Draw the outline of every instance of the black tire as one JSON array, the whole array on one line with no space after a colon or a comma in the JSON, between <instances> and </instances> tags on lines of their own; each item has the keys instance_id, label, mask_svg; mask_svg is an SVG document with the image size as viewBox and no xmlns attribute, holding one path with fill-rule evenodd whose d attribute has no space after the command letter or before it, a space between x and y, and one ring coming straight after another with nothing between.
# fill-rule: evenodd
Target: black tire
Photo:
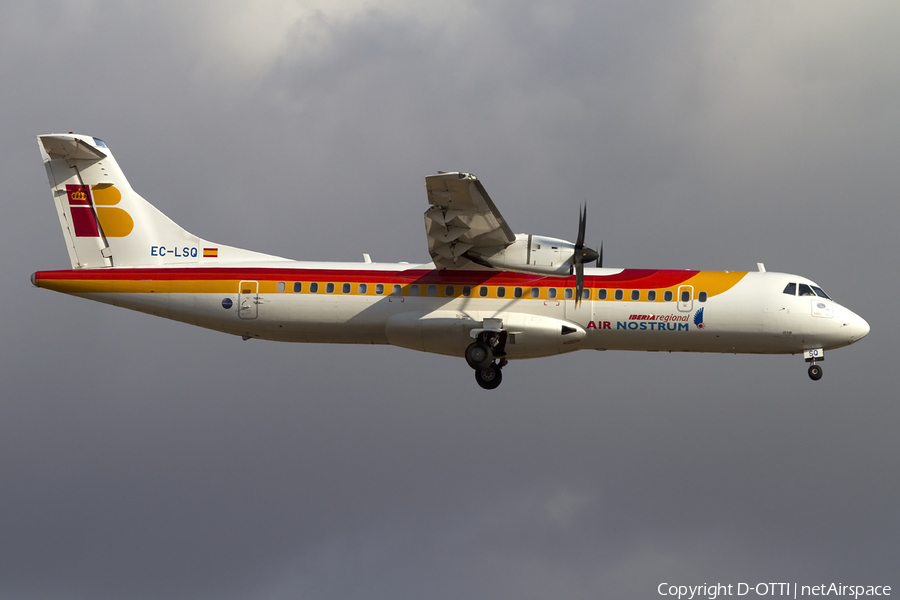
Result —
<instances>
[{"instance_id":1,"label":"black tire","mask_svg":"<svg viewBox=\"0 0 900 600\"><path fill-rule=\"evenodd\" d=\"M822 367L816 364L811 364L808 370L808 375L813 381L817 381L821 379L823 375L823 371Z\"/></svg>"},{"instance_id":2,"label":"black tire","mask_svg":"<svg viewBox=\"0 0 900 600\"><path fill-rule=\"evenodd\" d=\"M475 370L475 377L478 384L481 388L488 390L496 389L502 381L502 370L497 364L491 364L484 368Z\"/></svg>"},{"instance_id":3,"label":"black tire","mask_svg":"<svg viewBox=\"0 0 900 600\"><path fill-rule=\"evenodd\" d=\"M469 366L477 371L490 366L493 360L493 354L489 346L480 342L476 342L469 345L466 350L465 355L466 360Z\"/></svg>"}]
</instances>

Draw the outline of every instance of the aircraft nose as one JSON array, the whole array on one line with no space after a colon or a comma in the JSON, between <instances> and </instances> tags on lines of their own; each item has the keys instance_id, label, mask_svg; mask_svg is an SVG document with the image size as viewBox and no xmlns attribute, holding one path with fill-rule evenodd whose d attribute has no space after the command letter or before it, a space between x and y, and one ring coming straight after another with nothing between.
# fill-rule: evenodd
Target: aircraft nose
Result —
<instances>
[{"instance_id":1,"label":"aircraft nose","mask_svg":"<svg viewBox=\"0 0 900 600\"><path fill-rule=\"evenodd\" d=\"M854 313L851 313L850 322L850 329L851 341L854 342L859 340L866 336L870 331L870 327L866 320Z\"/></svg>"}]
</instances>

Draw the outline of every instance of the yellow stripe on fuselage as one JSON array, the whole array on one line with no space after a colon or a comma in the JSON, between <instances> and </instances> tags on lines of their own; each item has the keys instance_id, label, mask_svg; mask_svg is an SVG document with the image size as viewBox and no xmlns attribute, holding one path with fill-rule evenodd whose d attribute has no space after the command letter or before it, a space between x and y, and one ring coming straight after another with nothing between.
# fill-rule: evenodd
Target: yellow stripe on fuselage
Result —
<instances>
[{"instance_id":1,"label":"yellow stripe on fuselage","mask_svg":"<svg viewBox=\"0 0 900 600\"><path fill-rule=\"evenodd\" d=\"M734 287L738 282L746 276L747 272L735 272L701 271L678 286L668 288L674 291L679 287L687 285L693 286L696 292L706 291L709 297L715 296L723 293Z\"/></svg>"},{"instance_id":2,"label":"yellow stripe on fuselage","mask_svg":"<svg viewBox=\"0 0 900 600\"><path fill-rule=\"evenodd\" d=\"M88 279L67 278L63 279L39 279L37 286L68 294L121 293L233 294L238 291L239 283L247 279ZM412 286L418 285L418 297L433 297L427 292L430 285L436 285L434 297L483 298L511 300L516 299L565 300L566 290L574 290L574 286L520 285L490 285L451 283L445 284L417 284L406 282L401 283L401 296L413 297ZM629 286L626 281L610 287L586 287L590 292L589 301L616 301L613 292L620 289L626 292L624 300L632 302L629 292L634 289L640 290L639 302L663 302L665 292L670 291L675 295L680 287L692 286L694 299L699 292L706 292L708 297L718 296L733 287L748 273L744 272L727 272L701 271L674 286L653 288L657 293L655 300L648 300L648 289L642 286ZM259 294L358 296L391 296L395 282L386 276L382 294L376 293L376 284L367 280L367 290L360 294L358 281L341 279L342 272L336 271L333 280L259 280ZM596 293L600 288L611 291L604 300L599 300ZM293 291L293 283L302 283L302 291L298 293ZM309 292L311 282L318 284L318 292ZM334 284L334 292L326 293L326 286L330 283ZM522 288L522 297L515 298L515 288ZM538 288L539 294L536 298L530 295L533 287ZM349 282L351 290L343 293L342 286ZM278 292L279 283L284 284L284 291ZM465 287L469 288L469 295L462 294ZM555 298L550 296L550 290L556 290ZM505 293L502 297L498 292L501 287ZM482 287L487 289L486 295L481 294ZM592 278L596 284L602 278ZM448 295L448 287L453 289Z\"/></svg>"}]
</instances>

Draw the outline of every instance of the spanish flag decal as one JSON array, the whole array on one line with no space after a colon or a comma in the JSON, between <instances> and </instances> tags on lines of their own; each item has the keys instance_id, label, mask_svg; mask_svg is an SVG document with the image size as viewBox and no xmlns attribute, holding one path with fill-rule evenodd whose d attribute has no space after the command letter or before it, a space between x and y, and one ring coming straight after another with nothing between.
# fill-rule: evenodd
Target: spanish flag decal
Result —
<instances>
[{"instance_id":1,"label":"spanish flag decal","mask_svg":"<svg viewBox=\"0 0 900 600\"><path fill-rule=\"evenodd\" d=\"M206 258L217 258L218 256L218 249L216 248L204 248L203 251L203 257Z\"/></svg>"}]
</instances>

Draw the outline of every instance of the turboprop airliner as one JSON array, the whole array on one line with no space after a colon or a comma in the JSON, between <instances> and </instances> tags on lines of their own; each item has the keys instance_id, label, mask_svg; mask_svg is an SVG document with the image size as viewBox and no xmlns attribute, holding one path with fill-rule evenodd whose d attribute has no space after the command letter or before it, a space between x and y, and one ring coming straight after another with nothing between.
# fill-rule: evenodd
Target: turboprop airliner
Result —
<instances>
[{"instance_id":1,"label":"turboprop airliner","mask_svg":"<svg viewBox=\"0 0 900 600\"><path fill-rule=\"evenodd\" d=\"M810 379L820 380L825 351L853 344L869 333L867 321L830 298L817 283L797 275L769 272L759 263L755 272L603 268L602 254L584 245L586 213L582 208L576 241L513 232L476 176L459 172L441 172L425 177L428 206L423 218L431 261L425 264L359 262L355 263L297 261L211 242L187 232L134 191L106 144L96 137L69 133L37 136L72 269L34 272L33 285L250 339L314 343L386 344L465 359L481 388L496 389L509 362L585 350L798 354L806 360Z\"/></svg>"}]
</instances>

